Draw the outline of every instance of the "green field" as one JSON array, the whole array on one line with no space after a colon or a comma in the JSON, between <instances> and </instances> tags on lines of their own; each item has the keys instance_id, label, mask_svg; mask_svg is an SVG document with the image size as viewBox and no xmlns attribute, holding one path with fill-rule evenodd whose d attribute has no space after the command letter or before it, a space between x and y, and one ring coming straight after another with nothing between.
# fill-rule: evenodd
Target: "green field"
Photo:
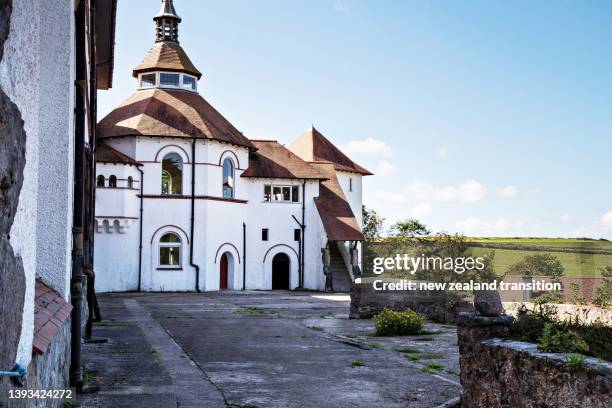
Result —
<instances>
[{"instance_id":1,"label":"green field","mask_svg":"<svg viewBox=\"0 0 612 408\"><path fill-rule=\"evenodd\" d=\"M601 277L600 268L607 266L612 266L612 242L603 240L548 238L468 238L474 256L480 256L492 250L495 252L494 270L500 275L504 273L509 266L526 256L541 253L549 253L557 257L565 268L565 277Z\"/></svg>"}]
</instances>

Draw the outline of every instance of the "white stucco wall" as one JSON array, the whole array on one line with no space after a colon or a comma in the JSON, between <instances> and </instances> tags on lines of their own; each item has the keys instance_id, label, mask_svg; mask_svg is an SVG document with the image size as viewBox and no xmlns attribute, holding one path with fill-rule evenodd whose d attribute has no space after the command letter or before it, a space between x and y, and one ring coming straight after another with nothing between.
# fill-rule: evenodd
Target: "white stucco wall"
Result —
<instances>
[{"instance_id":1,"label":"white stucco wall","mask_svg":"<svg viewBox=\"0 0 612 408\"><path fill-rule=\"evenodd\" d=\"M74 79L72 66L74 37L73 2L69 0L41 1L14 0L11 21L11 31L5 46L4 58L0 64L0 84L21 112L27 137L24 180L17 212L11 231L11 243L16 252L22 259L26 277L26 291L23 315L23 323L18 352L17 361L27 367L31 359L34 318L34 283L37 275L67 298L70 269L70 233L72 202L72 161L73 83Z\"/></svg>"},{"instance_id":2,"label":"white stucco wall","mask_svg":"<svg viewBox=\"0 0 612 408\"><path fill-rule=\"evenodd\" d=\"M353 213L360 227L363 227L362 220L362 178L361 174L338 171L336 173L339 183ZM351 181L352 179L352 192L350 188Z\"/></svg>"}]
</instances>

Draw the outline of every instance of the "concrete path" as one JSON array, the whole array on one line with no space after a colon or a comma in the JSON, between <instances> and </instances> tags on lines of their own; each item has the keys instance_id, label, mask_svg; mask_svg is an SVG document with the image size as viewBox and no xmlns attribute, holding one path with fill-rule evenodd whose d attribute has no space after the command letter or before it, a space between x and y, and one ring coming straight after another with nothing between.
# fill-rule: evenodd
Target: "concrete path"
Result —
<instances>
[{"instance_id":1,"label":"concrete path","mask_svg":"<svg viewBox=\"0 0 612 408\"><path fill-rule=\"evenodd\" d=\"M458 359L455 327L428 323L426 335L381 338L372 336L373 322L369 320L348 320L348 296L298 292L225 292L208 294L179 294L113 295L100 298L106 321L96 326L95 337L109 337L109 343L84 345L86 375L92 384L101 386L101 392L80 398L81 407L117 407L300 407L438 407L455 405L459 396Z\"/></svg>"}]
</instances>

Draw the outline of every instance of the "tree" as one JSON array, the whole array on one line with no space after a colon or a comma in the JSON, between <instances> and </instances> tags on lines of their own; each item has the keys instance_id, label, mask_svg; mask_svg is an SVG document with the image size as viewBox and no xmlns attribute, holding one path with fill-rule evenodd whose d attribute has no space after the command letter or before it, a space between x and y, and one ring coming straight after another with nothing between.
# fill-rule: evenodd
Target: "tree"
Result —
<instances>
[{"instance_id":1,"label":"tree","mask_svg":"<svg viewBox=\"0 0 612 408\"><path fill-rule=\"evenodd\" d=\"M365 206L362 206L363 230L364 239L367 241L371 241L379 237L382 231L385 219L377 214L375 210L369 209Z\"/></svg>"},{"instance_id":2,"label":"tree","mask_svg":"<svg viewBox=\"0 0 612 408\"><path fill-rule=\"evenodd\" d=\"M521 260L513 264L508 268L507 273L513 275L536 276L550 276L554 282L559 282L561 277L564 275L564 268L563 266L557 257L549 254L528 255Z\"/></svg>"},{"instance_id":3,"label":"tree","mask_svg":"<svg viewBox=\"0 0 612 408\"><path fill-rule=\"evenodd\" d=\"M612 306L612 266L608 266L601 269L602 278L602 283L596 290L596 297L594 303L599 306L605 308Z\"/></svg>"},{"instance_id":4,"label":"tree","mask_svg":"<svg viewBox=\"0 0 612 408\"><path fill-rule=\"evenodd\" d=\"M392 225L390 232L392 236L398 237L415 238L419 238L428 236L432 233L423 223L416 219L408 219L403 221L399 221Z\"/></svg>"}]
</instances>

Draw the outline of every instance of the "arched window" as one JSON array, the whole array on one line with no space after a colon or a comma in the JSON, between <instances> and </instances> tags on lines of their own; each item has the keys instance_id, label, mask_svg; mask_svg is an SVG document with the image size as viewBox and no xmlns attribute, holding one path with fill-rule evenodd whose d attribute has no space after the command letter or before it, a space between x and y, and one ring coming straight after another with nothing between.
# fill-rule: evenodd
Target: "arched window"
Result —
<instances>
[{"instance_id":1,"label":"arched window","mask_svg":"<svg viewBox=\"0 0 612 408\"><path fill-rule=\"evenodd\" d=\"M131 176L129 176L127 180L127 184L128 188L133 188L133 177Z\"/></svg>"},{"instance_id":2,"label":"arched window","mask_svg":"<svg viewBox=\"0 0 612 408\"><path fill-rule=\"evenodd\" d=\"M117 177L115 175L111 175L109 178L109 187L114 188L118 187L117 186Z\"/></svg>"},{"instance_id":3,"label":"arched window","mask_svg":"<svg viewBox=\"0 0 612 408\"><path fill-rule=\"evenodd\" d=\"M162 172L161 176L162 190L162 194L182 194L182 180L183 162L181 156L176 153L169 153L162 159Z\"/></svg>"},{"instance_id":4,"label":"arched window","mask_svg":"<svg viewBox=\"0 0 612 408\"><path fill-rule=\"evenodd\" d=\"M105 185L105 177L102 175L98 175L96 185L99 187L104 187Z\"/></svg>"},{"instance_id":5,"label":"arched window","mask_svg":"<svg viewBox=\"0 0 612 408\"><path fill-rule=\"evenodd\" d=\"M234 198L234 165L230 158L226 158L223 162L223 198Z\"/></svg>"},{"instance_id":6,"label":"arched window","mask_svg":"<svg viewBox=\"0 0 612 408\"><path fill-rule=\"evenodd\" d=\"M181 264L181 241L178 235L171 233L165 233L161 238L159 244L159 266L164 267L179 268Z\"/></svg>"}]
</instances>

